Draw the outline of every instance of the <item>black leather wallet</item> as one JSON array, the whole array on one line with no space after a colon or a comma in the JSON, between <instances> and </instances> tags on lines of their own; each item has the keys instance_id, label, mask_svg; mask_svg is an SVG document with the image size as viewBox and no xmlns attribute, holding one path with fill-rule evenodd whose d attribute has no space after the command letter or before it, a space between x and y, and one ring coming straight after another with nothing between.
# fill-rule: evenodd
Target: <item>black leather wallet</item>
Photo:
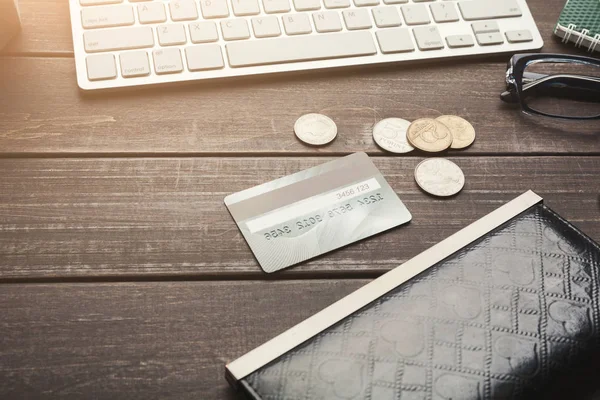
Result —
<instances>
[{"instance_id":1,"label":"black leather wallet","mask_svg":"<svg viewBox=\"0 0 600 400\"><path fill-rule=\"evenodd\" d=\"M590 391L600 387L600 246L543 204L541 198L532 192L528 192L263 345L228 365L227 377L234 386L243 389L252 399L360 399L445 400L582 398Z\"/></svg>"}]
</instances>

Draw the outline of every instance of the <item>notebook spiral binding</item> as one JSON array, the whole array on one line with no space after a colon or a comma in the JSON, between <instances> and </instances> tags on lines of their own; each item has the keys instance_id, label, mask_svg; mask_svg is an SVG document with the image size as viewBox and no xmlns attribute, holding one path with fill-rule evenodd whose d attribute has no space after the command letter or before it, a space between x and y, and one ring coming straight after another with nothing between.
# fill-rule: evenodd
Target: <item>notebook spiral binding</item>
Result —
<instances>
[{"instance_id":1,"label":"notebook spiral binding","mask_svg":"<svg viewBox=\"0 0 600 400\"><path fill-rule=\"evenodd\" d=\"M577 48L586 47L588 52L600 51L600 3L596 0L569 0L562 11L561 16L554 30L554 34L562 39L562 43L572 42Z\"/></svg>"},{"instance_id":2,"label":"notebook spiral binding","mask_svg":"<svg viewBox=\"0 0 600 400\"><path fill-rule=\"evenodd\" d=\"M585 40L589 41L589 44L587 46L589 52L595 52L597 47L600 51L600 33L595 35L594 37L589 36L590 30L585 28L580 31L578 31L575 24L569 24L565 31L564 35L562 38L562 43L566 43L570 41L572 36L575 36L575 40L574 45L579 48L583 45Z\"/></svg>"}]
</instances>

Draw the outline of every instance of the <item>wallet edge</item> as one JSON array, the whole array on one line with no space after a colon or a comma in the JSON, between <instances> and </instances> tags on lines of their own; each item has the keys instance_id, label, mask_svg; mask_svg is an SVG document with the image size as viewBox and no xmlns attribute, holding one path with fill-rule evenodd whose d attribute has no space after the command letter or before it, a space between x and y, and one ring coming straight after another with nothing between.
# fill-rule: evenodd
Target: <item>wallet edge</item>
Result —
<instances>
[{"instance_id":1,"label":"wallet edge","mask_svg":"<svg viewBox=\"0 0 600 400\"><path fill-rule=\"evenodd\" d=\"M507 203L395 268L275 337L226 365L226 377L231 386L235 388L239 387L239 381L269 363L326 329L412 278L512 219L537 204L543 202L543 198L530 190Z\"/></svg>"}]
</instances>

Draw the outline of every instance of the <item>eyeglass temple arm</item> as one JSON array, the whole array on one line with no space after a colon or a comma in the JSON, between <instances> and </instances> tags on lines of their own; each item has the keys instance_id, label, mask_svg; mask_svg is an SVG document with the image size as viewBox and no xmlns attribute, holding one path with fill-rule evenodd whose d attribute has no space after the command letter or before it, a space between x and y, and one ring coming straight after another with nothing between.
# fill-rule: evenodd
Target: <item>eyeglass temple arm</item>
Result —
<instances>
[{"instance_id":1,"label":"eyeglass temple arm","mask_svg":"<svg viewBox=\"0 0 600 400\"><path fill-rule=\"evenodd\" d=\"M582 100L595 101L600 101L600 78L584 76L570 75L550 75L528 72L524 72L523 77L523 87L522 92L527 95L527 90L543 91L547 94L550 93L555 96L562 97L581 98ZM516 103L519 101L517 96L516 87L512 87L501 94L501 100L510 103ZM556 85L565 85L558 87Z\"/></svg>"},{"instance_id":2,"label":"eyeglass temple arm","mask_svg":"<svg viewBox=\"0 0 600 400\"><path fill-rule=\"evenodd\" d=\"M510 89L504 92L500 96L502 101L509 103L518 103L518 98L516 94L516 87L511 87ZM529 83L543 78L548 75L529 72L523 72L523 84Z\"/></svg>"}]
</instances>

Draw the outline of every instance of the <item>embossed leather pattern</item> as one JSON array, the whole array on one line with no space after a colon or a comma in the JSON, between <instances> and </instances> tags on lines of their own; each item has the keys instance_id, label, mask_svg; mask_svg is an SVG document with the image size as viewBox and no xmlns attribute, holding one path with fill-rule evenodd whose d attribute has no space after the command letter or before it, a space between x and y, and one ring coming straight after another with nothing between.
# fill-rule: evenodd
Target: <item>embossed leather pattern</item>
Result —
<instances>
[{"instance_id":1,"label":"embossed leather pattern","mask_svg":"<svg viewBox=\"0 0 600 400\"><path fill-rule=\"evenodd\" d=\"M254 397L266 400L349 399L460 400L551 398L557 385L564 391L570 382L581 387L582 371L592 378L582 380L587 383L598 380L600 372L591 365L600 359L600 250L596 244L542 204L532 208L444 261L433 266L384 296L244 379L242 383Z\"/></svg>"}]
</instances>

